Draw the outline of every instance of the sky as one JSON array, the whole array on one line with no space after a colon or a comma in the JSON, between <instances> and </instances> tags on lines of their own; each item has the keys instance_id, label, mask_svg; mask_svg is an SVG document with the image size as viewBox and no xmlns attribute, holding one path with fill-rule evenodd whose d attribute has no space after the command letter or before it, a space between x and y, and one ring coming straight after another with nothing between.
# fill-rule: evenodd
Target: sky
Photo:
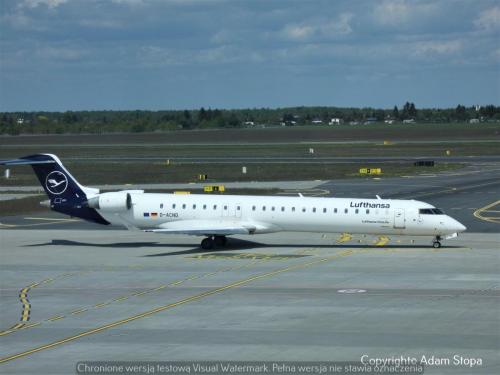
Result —
<instances>
[{"instance_id":1,"label":"sky","mask_svg":"<svg viewBox=\"0 0 500 375\"><path fill-rule=\"evenodd\" d=\"M270 108L294 106L323 106L391 108L409 101L421 108L500 104L500 2L496 0L379 0L324 0L199 0L0 0L0 111L132 110L136 109L155 110L213 108Z\"/></svg>"}]
</instances>

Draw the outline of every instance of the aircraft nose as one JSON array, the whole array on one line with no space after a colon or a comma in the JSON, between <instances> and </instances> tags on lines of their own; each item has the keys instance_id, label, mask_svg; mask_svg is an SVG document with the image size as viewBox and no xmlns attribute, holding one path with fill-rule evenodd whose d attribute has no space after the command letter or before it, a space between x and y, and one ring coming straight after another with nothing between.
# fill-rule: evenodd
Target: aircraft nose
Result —
<instances>
[{"instance_id":1,"label":"aircraft nose","mask_svg":"<svg viewBox=\"0 0 500 375\"><path fill-rule=\"evenodd\" d=\"M466 230L467 229L466 226L465 226L456 220L453 219L454 224L453 227L457 232L462 232Z\"/></svg>"},{"instance_id":2,"label":"aircraft nose","mask_svg":"<svg viewBox=\"0 0 500 375\"><path fill-rule=\"evenodd\" d=\"M446 217L448 218L441 223L450 231L454 233L462 232L466 230L466 226L465 226L455 219L449 216Z\"/></svg>"}]
</instances>

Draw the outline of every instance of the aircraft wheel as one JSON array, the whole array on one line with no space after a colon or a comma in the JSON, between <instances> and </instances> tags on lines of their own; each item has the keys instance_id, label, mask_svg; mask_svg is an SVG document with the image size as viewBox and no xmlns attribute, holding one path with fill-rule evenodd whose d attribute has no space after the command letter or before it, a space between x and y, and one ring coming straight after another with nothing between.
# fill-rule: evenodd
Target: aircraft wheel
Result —
<instances>
[{"instance_id":1,"label":"aircraft wheel","mask_svg":"<svg viewBox=\"0 0 500 375\"><path fill-rule=\"evenodd\" d=\"M436 248L440 248L441 246L441 242L439 241L434 241L433 243L433 247Z\"/></svg>"},{"instance_id":2,"label":"aircraft wheel","mask_svg":"<svg viewBox=\"0 0 500 375\"><path fill-rule=\"evenodd\" d=\"M214 246L214 242L212 238L206 238L201 241L201 248L207 250L209 250L213 248Z\"/></svg>"},{"instance_id":3,"label":"aircraft wheel","mask_svg":"<svg viewBox=\"0 0 500 375\"><path fill-rule=\"evenodd\" d=\"M227 241L227 240L226 236L215 236L214 238L215 246L220 247L224 247L226 245Z\"/></svg>"}]
</instances>

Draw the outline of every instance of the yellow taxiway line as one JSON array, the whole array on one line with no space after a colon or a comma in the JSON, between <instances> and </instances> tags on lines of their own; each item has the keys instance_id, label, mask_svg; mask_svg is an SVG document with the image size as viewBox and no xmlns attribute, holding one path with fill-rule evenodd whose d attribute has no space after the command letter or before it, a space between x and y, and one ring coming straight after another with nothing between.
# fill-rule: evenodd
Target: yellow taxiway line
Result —
<instances>
[{"instance_id":1,"label":"yellow taxiway line","mask_svg":"<svg viewBox=\"0 0 500 375\"><path fill-rule=\"evenodd\" d=\"M342 233L340 237L336 242L338 243L342 243L350 241L352 239L352 235L348 233Z\"/></svg>"},{"instance_id":2,"label":"yellow taxiway line","mask_svg":"<svg viewBox=\"0 0 500 375\"><path fill-rule=\"evenodd\" d=\"M93 309L98 309L110 305L115 302L120 302L126 300L131 297L144 295L167 288L167 287L179 285L188 281L194 280L215 275L222 272L233 271L252 266L253 265L261 261L268 260L266 259L260 259L251 263L241 265L234 267L228 267L222 268L216 271L204 274L191 276L168 284L161 285L158 287L145 290L141 292L136 292L129 295L123 295L111 300L109 300L89 306L80 308L67 313L65 313L56 319L50 318L43 321L45 322L50 322L64 318L68 315L77 315ZM21 291L20 298L24 295L25 298L28 298L26 294L29 289L41 284L49 283L59 278L76 275L78 273L68 273L52 278L46 279L37 283L32 284ZM0 332L0 336L2 336L15 332L20 329L26 329L40 325L43 322L39 322L35 324L17 324L5 330ZM31 306L28 301L23 311L21 319L25 321L29 320L29 315ZM26 308L28 309L26 313Z\"/></svg>"},{"instance_id":3,"label":"yellow taxiway line","mask_svg":"<svg viewBox=\"0 0 500 375\"><path fill-rule=\"evenodd\" d=\"M45 350L53 348L78 339L84 337L104 331L124 324L147 317L172 308L202 299L209 296L220 293L227 290L239 287L252 282L290 271L306 268L335 259L353 254L354 250L347 250L332 256L286 267L262 274L254 276L219 287L202 293L191 296L173 303L158 307L148 311L123 319L88 330L75 335L71 336L15 354L0 358L0 363L4 363L36 353Z\"/></svg>"},{"instance_id":4,"label":"yellow taxiway line","mask_svg":"<svg viewBox=\"0 0 500 375\"><path fill-rule=\"evenodd\" d=\"M378 241L376 241L375 246L385 246L390 240L390 238L386 236L380 236L378 239Z\"/></svg>"},{"instance_id":5,"label":"yellow taxiway line","mask_svg":"<svg viewBox=\"0 0 500 375\"><path fill-rule=\"evenodd\" d=\"M492 208L500 204L500 200L498 200L474 211L473 215L477 218L484 221L500 224L500 217L488 217L481 215L484 213L490 212L494 212L494 210L490 210L490 208Z\"/></svg>"}]
</instances>

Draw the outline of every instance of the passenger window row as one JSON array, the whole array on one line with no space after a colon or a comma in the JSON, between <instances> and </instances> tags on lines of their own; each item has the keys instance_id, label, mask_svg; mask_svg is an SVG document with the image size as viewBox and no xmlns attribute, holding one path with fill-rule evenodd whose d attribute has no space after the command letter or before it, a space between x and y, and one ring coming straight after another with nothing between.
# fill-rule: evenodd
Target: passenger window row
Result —
<instances>
[{"instance_id":1,"label":"passenger window row","mask_svg":"<svg viewBox=\"0 0 500 375\"><path fill-rule=\"evenodd\" d=\"M420 214L442 214L442 211L438 209L420 209ZM319 212L315 206L309 209L314 213L320 212L325 213L329 212L327 208L323 208ZM275 206L271 206L269 211L275 212L278 208ZM201 209L205 210L209 209L209 205L203 204ZM281 205L280 210L282 212L286 212L286 207ZM261 211L265 212L267 207L264 204L261 208ZM252 211L257 211L258 207L255 205L252 206ZM307 207L302 207L301 211L305 213L307 212ZM181 204L182 209L186 209L188 204ZM241 211L241 206L240 205L236 206L236 211ZM291 212L296 212L296 207L290 207ZM191 209L195 210L197 208L197 204L193 204ZM227 211L229 206L223 205L223 210ZM174 202L172 205L172 209L176 209L177 205ZM216 204L212 206L212 210L217 210L217 206ZM359 215L360 211L357 207L354 212ZM332 213L338 213L338 209L334 208ZM370 209L366 209L364 213L368 214L370 213ZM345 208L343 213L348 214L349 210ZM161 202L160 206L161 210L165 205Z\"/></svg>"}]
</instances>

